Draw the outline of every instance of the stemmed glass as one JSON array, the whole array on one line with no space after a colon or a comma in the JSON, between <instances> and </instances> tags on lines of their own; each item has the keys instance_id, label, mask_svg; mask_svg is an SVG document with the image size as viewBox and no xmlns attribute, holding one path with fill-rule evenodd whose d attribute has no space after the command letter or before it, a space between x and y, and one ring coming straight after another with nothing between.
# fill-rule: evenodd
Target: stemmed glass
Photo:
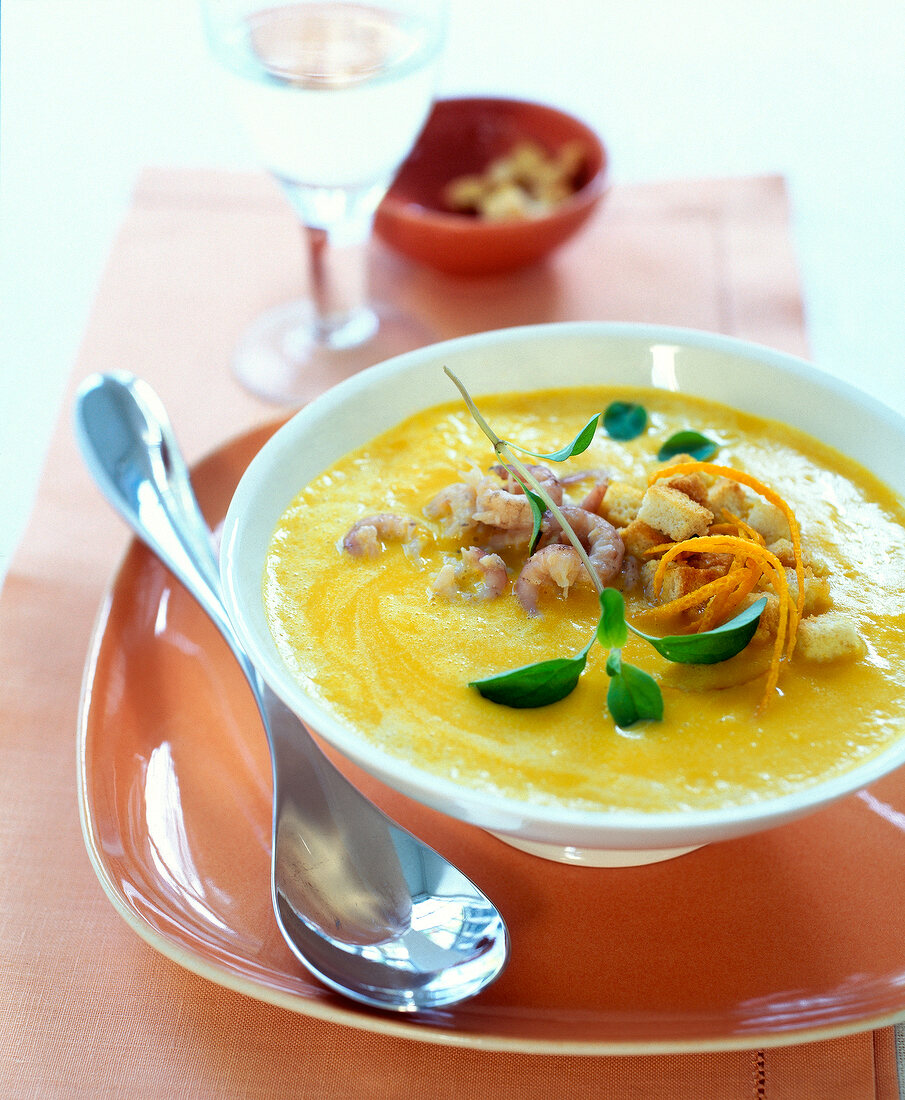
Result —
<instances>
[{"instance_id":1,"label":"stemmed glass","mask_svg":"<svg viewBox=\"0 0 905 1100\"><path fill-rule=\"evenodd\" d=\"M367 293L367 247L377 206L421 129L430 108L445 31L447 0L200 0L206 31L239 115L263 161L279 183L300 220L308 258L310 298L276 307L257 319L238 342L232 366L241 383L260 396L281 403L299 403L328 384L367 365L430 342L431 334L414 319L369 303Z\"/></svg>"}]
</instances>

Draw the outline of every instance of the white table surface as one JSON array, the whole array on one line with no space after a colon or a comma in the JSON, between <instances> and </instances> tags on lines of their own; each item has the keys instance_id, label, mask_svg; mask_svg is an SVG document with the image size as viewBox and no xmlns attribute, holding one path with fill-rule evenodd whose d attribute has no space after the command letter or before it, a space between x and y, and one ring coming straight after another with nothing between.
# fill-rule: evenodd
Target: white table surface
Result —
<instances>
[{"instance_id":1,"label":"white table surface","mask_svg":"<svg viewBox=\"0 0 905 1100\"><path fill-rule=\"evenodd\" d=\"M851 380L905 414L905 4L896 0L762 0L758 4L696 0L666 3L649 0L451 0L451 30L440 93L505 93L552 102L582 115L603 134L610 148L614 183L779 172L788 179L812 357L821 368ZM45 452L106 256L141 166L257 168L218 94L193 0L3 0L0 16L0 576L4 575L29 513Z\"/></svg>"}]
</instances>

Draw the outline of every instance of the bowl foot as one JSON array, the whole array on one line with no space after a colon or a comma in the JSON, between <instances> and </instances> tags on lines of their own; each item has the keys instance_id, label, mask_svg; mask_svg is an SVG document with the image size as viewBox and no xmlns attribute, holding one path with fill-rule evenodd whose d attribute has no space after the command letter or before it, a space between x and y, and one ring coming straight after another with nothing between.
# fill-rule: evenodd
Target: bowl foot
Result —
<instances>
[{"instance_id":1,"label":"bowl foot","mask_svg":"<svg viewBox=\"0 0 905 1100\"><path fill-rule=\"evenodd\" d=\"M582 848L522 840L501 833L491 832L498 839L526 853L557 862L589 867L625 867L640 866L665 861L697 850L701 845L677 848L637 850L626 850Z\"/></svg>"}]
</instances>

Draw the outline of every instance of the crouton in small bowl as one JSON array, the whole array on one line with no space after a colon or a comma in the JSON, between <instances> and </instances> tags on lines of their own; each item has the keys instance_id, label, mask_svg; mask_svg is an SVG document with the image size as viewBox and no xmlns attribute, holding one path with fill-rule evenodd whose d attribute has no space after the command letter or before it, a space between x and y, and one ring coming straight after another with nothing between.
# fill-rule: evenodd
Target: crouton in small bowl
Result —
<instances>
[{"instance_id":1,"label":"crouton in small bowl","mask_svg":"<svg viewBox=\"0 0 905 1100\"><path fill-rule=\"evenodd\" d=\"M607 152L599 136L585 122L552 106L515 99L484 97L465 97L437 101L418 140L378 210L375 227L377 235L398 252L445 273L474 276L506 273L539 262L575 234L595 210L606 189Z\"/></svg>"},{"instance_id":2,"label":"crouton in small bowl","mask_svg":"<svg viewBox=\"0 0 905 1100\"><path fill-rule=\"evenodd\" d=\"M338 753L405 795L546 858L591 866L643 864L788 823L871 783L905 763L905 439L903 417L801 360L723 336L646 326L578 323L535 326L472 335L413 352L359 373L305 407L265 445L241 480L224 525L222 571L229 612L248 652L272 688Z\"/></svg>"}]
</instances>

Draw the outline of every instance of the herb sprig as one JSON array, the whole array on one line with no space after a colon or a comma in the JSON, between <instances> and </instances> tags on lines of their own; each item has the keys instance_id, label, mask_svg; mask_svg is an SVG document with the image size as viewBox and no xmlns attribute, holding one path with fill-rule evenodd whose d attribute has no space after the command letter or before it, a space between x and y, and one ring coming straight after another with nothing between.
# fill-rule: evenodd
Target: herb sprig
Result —
<instances>
[{"instance_id":1,"label":"herb sprig","mask_svg":"<svg viewBox=\"0 0 905 1100\"><path fill-rule=\"evenodd\" d=\"M718 449L718 444L714 441L701 433L691 429L687 429L675 433L663 443L657 454L659 461L666 461L679 455L686 454L697 461L706 461L714 455Z\"/></svg>"},{"instance_id":2,"label":"herb sprig","mask_svg":"<svg viewBox=\"0 0 905 1100\"><path fill-rule=\"evenodd\" d=\"M626 621L624 598L619 590L603 586L582 544L561 511L531 471L513 453L513 449L549 461L562 461L588 449L604 414L595 415L569 444L552 453L537 453L500 438L487 423L461 381L447 366L443 369L458 388L473 418L492 444L501 463L520 484L529 500L534 520L530 551L535 547L545 512L549 509L580 556L597 591L601 612L594 634L580 652L573 657L544 660L468 683L489 701L515 708L538 708L566 699L578 684L595 640L607 651L605 668L609 681L606 703L616 725L626 728L641 720L662 720L664 709L662 694L655 678L622 660L622 651L630 632L652 645L665 659L676 663L709 664L727 660L748 646L767 601L764 597L720 627L702 633L658 637L646 634Z\"/></svg>"}]
</instances>

